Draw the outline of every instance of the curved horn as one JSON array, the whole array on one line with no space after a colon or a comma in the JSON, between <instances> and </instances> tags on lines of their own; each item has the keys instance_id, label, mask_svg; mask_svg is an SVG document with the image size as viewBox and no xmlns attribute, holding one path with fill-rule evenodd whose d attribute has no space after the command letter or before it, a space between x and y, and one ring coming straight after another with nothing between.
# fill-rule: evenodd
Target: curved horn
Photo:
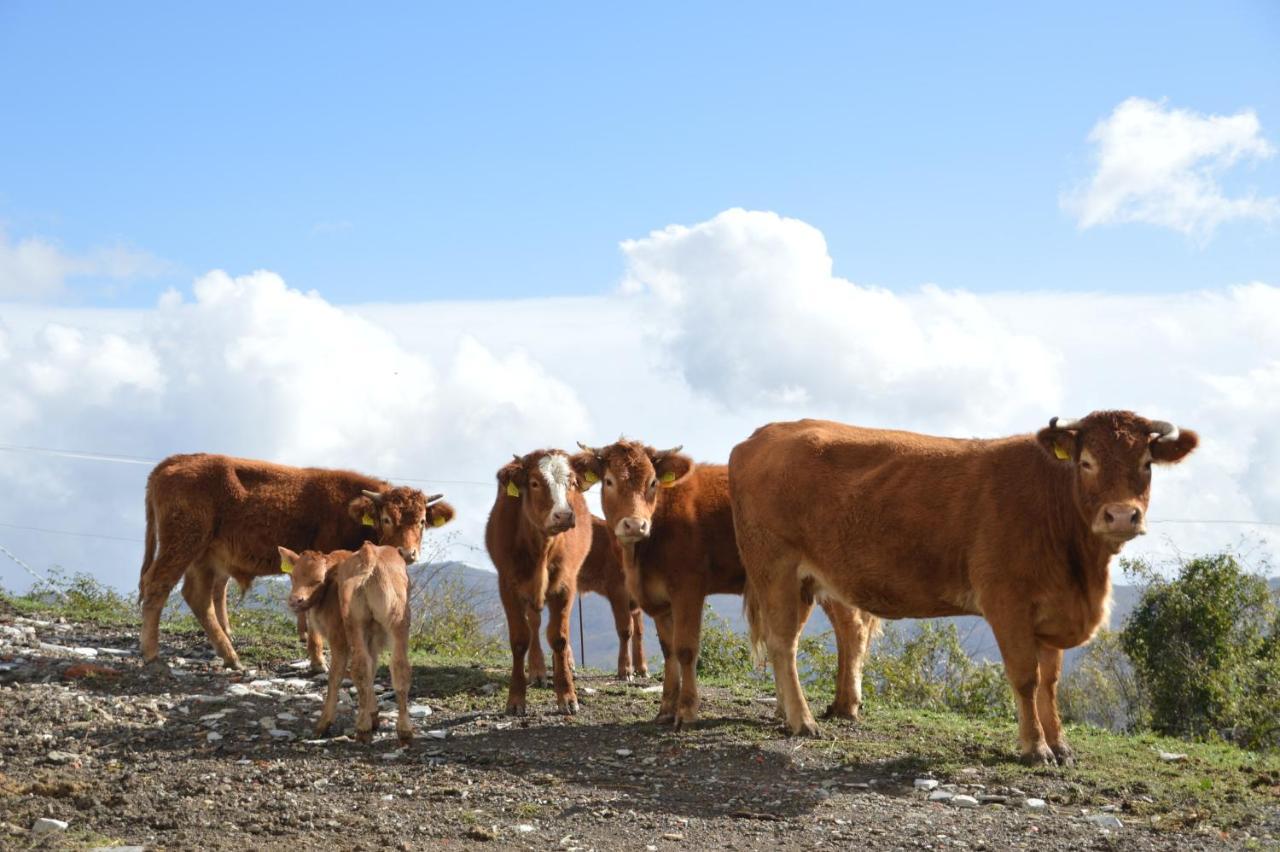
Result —
<instances>
[{"instance_id":1,"label":"curved horn","mask_svg":"<svg viewBox=\"0 0 1280 852\"><path fill-rule=\"evenodd\" d=\"M1056 428L1066 430L1075 430L1080 428L1080 424L1079 420L1071 418L1064 419L1055 416L1050 419L1049 424L1049 428Z\"/></svg>"},{"instance_id":2,"label":"curved horn","mask_svg":"<svg viewBox=\"0 0 1280 852\"><path fill-rule=\"evenodd\" d=\"M429 506L433 503L443 498L444 494L439 494L431 495L427 497L427 505Z\"/></svg>"},{"instance_id":3,"label":"curved horn","mask_svg":"<svg viewBox=\"0 0 1280 852\"><path fill-rule=\"evenodd\" d=\"M518 454L513 454L513 460L518 463L522 462L522 457Z\"/></svg>"},{"instance_id":4,"label":"curved horn","mask_svg":"<svg viewBox=\"0 0 1280 852\"><path fill-rule=\"evenodd\" d=\"M684 445L676 445L676 446L666 450L662 450L657 452L654 457L656 459L660 459L669 455L673 455L681 451Z\"/></svg>"},{"instance_id":5,"label":"curved horn","mask_svg":"<svg viewBox=\"0 0 1280 852\"><path fill-rule=\"evenodd\" d=\"M1151 434L1160 442L1169 442L1176 441L1179 437L1180 432L1177 426L1169 422L1165 421L1154 420L1150 422Z\"/></svg>"},{"instance_id":6,"label":"curved horn","mask_svg":"<svg viewBox=\"0 0 1280 852\"><path fill-rule=\"evenodd\" d=\"M383 494L374 491L361 489L363 494L371 499L376 503L379 503L383 498Z\"/></svg>"},{"instance_id":7,"label":"curved horn","mask_svg":"<svg viewBox=\"0 0 1280 852\"><path fill-rule=\"evenodd\" d=\"M586 445L581 441L576 442L580 449L597 457L598 458L602 456L602 448L597 448Z\"/></svg>"}]
</instances>

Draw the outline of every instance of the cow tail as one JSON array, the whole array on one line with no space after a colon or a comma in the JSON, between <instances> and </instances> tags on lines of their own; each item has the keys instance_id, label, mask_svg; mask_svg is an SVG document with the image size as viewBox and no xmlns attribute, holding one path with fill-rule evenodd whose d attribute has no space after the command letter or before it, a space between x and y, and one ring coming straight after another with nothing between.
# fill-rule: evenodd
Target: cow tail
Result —
<instances>
[{"instance_id":1,"label":"cow tail","mask_svg":"<svg viewBox=\"0 0 1280 852\"><path fill-rule=\"evenodd\" d=\"M748 628L748 640L753 663L758 667L763 667L768 660L768 653L763 631L763 619L759 597L753 593L752 585L749 581L744 587L743 602L743 609Z\"/></svg>"},{"instance_id":2,"label":"cow tail","mask_svg":"<svg viewBox=\"0 0 1280 852\"><path fill-rule=\"evenodd\" d=\"M144 498L145 508L144 556L140 573L138 603L142 602L147 576L153 564L158 544L158 534L152 489L149 481Z\"/></svg>"}]
</instances>

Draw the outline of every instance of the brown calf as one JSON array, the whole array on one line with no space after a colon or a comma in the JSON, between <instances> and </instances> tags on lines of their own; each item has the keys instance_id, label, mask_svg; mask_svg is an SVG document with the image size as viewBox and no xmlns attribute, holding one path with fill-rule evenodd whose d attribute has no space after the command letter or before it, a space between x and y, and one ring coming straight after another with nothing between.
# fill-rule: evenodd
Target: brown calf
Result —
<instances>
[{"instance_id":1,"label":"brown calf","mask_svg":"<svg viewBox=\"0 0 1280 852\"><path fill-rule=\"evenodd\" d=\"M228 577L245 588L257 577L280 573L280 562L276 548L281 543L293 550L356 550L368 538L399 548L407 563L417 560L425 527L443 525L455 516L451 506L412 488L393 487L384 481L349 471L294 467L210 454L174 455L157 464L147 480L145 553L139 583L143 617L140 648L147 663L157 659L160 614L173 587L184 576L183 595L214 648L230 669L241 665L230 641L224 594ZM320 641L314 633L307 638L312 668L324 668Z\"/></svg>"},{"instance_id":2,"label":"brown calf","mask_svg":"<svg viewBox=\"0 0 1280 852\"><path fill-rule=\"evenodd\" d=\"M407 564L397 548L366 543L357 551L340 550L325 554L309 550L299 554L280 546L281 570L291 576L290 610L305 615L311 627L329 641L333 662L324 706L315 728L316 736L325 736L335 716L339 689L348 665L359 696L355 727L356 739L367 744L378 725L379 708L373 684L380 653L389 642L392 652L390 671L398 706L397 733L402 744L407 744L413 736L408 714L408 690L410 682L408 643L410 621Z\"/></svg>"},{"instance_id":3,"label":"brown calf","mask_svg":"<svg viewBox=\"0 0 1280 852\"><path fill-rule=\"evenodd\" d=\"M545 676L545 665L537 639L543 606L551 607L546 635L553 654L554 686L559 710L576 714L578 705L570 664L569 627L579 570L591 547L591 517L563 450L541 450L517 457L499 470L497 495L486 526L485 545L497 570L500 595L508 623L513 662L507 709L508 714L523 715L527 710L525 660L529 654L529 677L540 683Z\"/></svg>"},{"instance_id":4,"label":"brown calf","mask_svg":"<svg viewBox=\"0 0 1280 852\"><path fill-rule=\"evenodd\" d=\"M621 549L609 531L605 520L592 516L592 547L578 574L578 593L594 592L609 600L619 641L617 677L622 680L631 680L633 673L647 678L648 672L643 646L643 614L627 589Z\"/></svg>"},{"instance_id":5,"label":"brown calf","mask_svg":"<svg viewBox=\"0 0 1280 852\"><path fill-rule=\"evenodd\" d=\"M665 661L662 700L655 722L672 723L676 731L696 721L699 705L696 668L704 603L709 594L743 594L746 576L737 549L729 502L728 473L725 465L697 465L677 447L663 452L635 441L623 440L602 448L586 447L571 459L576 475L587 488L598 481L603 485L602 504L609 530L620 544L629 593L655 621ZM861 703L861 676L863 656L878 622L864 614L824 604L837 635L838 651L837 699L828 710L832 714L855 718Z\"/></svg>"},{"instance_id":6,"label":"brown calf","mask_svg":"<svg viewBox=\"0 0 1280 852\"><path fill-rule=\"evenodd\" d=\"M1072 752L1061 733L1056 694L1064 650L1086 642L1106 616L1110 601L1109 562L1126 541L1144 532L1153 463L1177 463L1198 445L1195 433L1125 412L1105 411L1074 421L1053 420L1036 434L993 440L959 440L810 420L766 425L732 450L729 467L735 527L748 575L746 608L754 646L768 653L786 720L793 733L817 734L799 683L794 656L805 599L813 593L889 618L982 614L992 626L1018 706L1021 749L1026 762L1072 762Z\"/></svg>"}]
</instances>

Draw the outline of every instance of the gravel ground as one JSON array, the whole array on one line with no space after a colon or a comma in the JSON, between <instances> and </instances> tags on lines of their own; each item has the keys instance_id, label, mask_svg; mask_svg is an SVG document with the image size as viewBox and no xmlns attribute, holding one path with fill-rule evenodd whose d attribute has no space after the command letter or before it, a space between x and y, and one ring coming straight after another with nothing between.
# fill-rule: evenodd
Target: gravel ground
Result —
<instances>
[{"instance_id":1,"label":"gravel ground","mask_svg":"<svg viewBox=\"0 0 1280 852\"><path fill-rule=\"evenodd\" d=\"M863 847L877 849L1210 849L1242 847L1246 835L1161 833L1137 824L1114 827L1117 815L1052 804L1052 791L985 786L981 767L931 784L885 773L883 765L846 765L817 748L779 736L768 699L746 699L715 688L705 690L702 724L680 736L647 722L658 703L651 684L620 684L603 676L579 678L582 713L572 718L555 714L550 690L531 691L531 716L516 720L500 715L506 684L502 674L476 667L416 667L414 678L416 740L403 751L386 723L370 747L341 736L313 741L309 727L322 699L324 676L309 677L301 661L282 660L268 669L227 673L208 658L203 640L177 638L165 645L169 671L141 668L134 632L24 618L0 611L0 848L82 848L121 843L164 849L577 849L799 849ZM939 800L939 791L978 799L970 808ZM65 821L42 835L32 829L41 818ZM1051 800L1042 809L1027 806L1036 796ZM338 719L350 729L350 703Z\"/></svg>"}]
</instances>

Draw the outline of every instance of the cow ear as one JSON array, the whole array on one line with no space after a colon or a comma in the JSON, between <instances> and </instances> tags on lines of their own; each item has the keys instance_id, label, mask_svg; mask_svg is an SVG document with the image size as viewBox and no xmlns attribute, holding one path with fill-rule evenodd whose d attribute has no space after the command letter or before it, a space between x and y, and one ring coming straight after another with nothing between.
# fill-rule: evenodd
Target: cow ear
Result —
<instances>
[{"instance_id":1,"label":"cow ear","mask_svg":"<svg viewBox=\"0 0 1280 852\"><path fill-rule=\"evenodd\" d=\"M281 560L280 567L281 572L290 575L300 558L299 554L283 546L278 546L278 552Z\"/></svg>"},{"instance_id":2,"label":"cow ear","mask_svg":"<svg viewBox=\"0 0 1280 852\"><path fill-rule=\"evenodd\" d=\"M364 494L350 501L348 505L348 514L355 521L365 526L376 526L377 506L371 498Z\"/></svg>"},{"instance_id":3,"label":"cow ear","mask_svg":"<svg viewBox=\"0 0 1280 852\"><path fill-rule=\"evenodd\" d=\"M527 476L522 465L518 460L514 459L498 470L497 477L500 487L508 496L519 497L521 491L526 484Z\"/></svg>"},{"instance_id":4,"label":"cow ear","mask_svg":"<svg viewBox=\"0 0 1280 852\"><path fill-rule=\"evenodd\" d=\"M1150 448L1153 461L1157 463L1177 463L1198 447L1198 434L1191 430L1181 429L1176 439L1171 441L1156 440L1151 443Z\"/></svg>"},{"instance_id":5,"label":"cow ear","mask_svg":"<svg viewBox=\"0 0 1280 852\"><path fill-rule=\"evenodd\" d=\"M580 452L569 457L570 467L575 473L580 491L588 491L594 484L603 478L603 463L593 452Z\"/></svg>"},{"instance_id":6,"label":"cow ear","mask_svg":"<svg viewBox=\"0 0 1280 852\"><path fill-rule=\"evenodd\" d=\"M1055 427L1047 427L1040 430L1036 435L1037 441L1043 450L1057 461L1069 463L1074 463L1078 456L1076 432Z\"/></svg>"},{"instance_id":7,"label":"cow ear","mask_svg":"<svg viewBox=\"0 0 1280 852\"><path fill-rule=\"evenodd\" d=\"M672 487L679 483L693 471L695 464L691 457L680 453L664 453L654 464L656 473L659 483L662 487Z\"/></svg>"},{"instance_id":8,"label":"cow ear","mask_svg":"<svg viewBox=\"0 0 1280 852\"><path fill-rule=\"evenodd\" d=\"M427 511L426 521L428 526L437 527L442 526L454 519L456 513L453 507L446 502L440 501L430 506Z\"/></svg>"}]
</instances>

